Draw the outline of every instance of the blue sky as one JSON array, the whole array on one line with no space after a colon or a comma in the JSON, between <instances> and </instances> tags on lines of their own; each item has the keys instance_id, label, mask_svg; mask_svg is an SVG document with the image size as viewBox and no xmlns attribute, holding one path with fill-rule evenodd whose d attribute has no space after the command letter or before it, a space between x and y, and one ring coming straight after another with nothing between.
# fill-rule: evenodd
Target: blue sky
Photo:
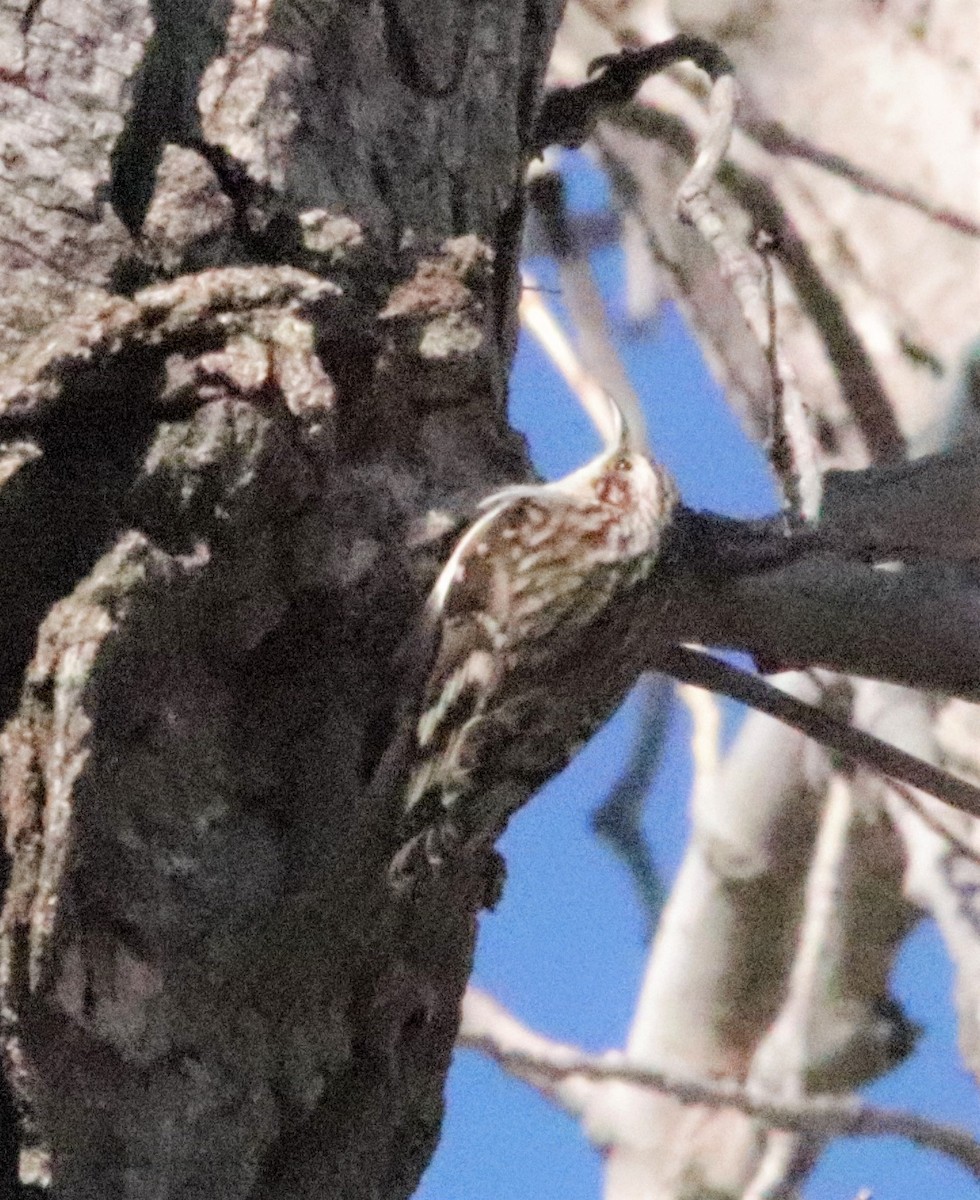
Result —
<instances>
[{"instance_id":1,"label":"blue sky","mask_svg":"<svg viewBox=\"0 0 980 1200\"><path fill-rule=\"evenodd\" d=\"M593 838L588 819L618 774L637 715L632 697L571 765L514 820L501 842L509 870L504 897L497 911L483 916L474 979L532 1027L592 1051L623 1045L647 954L644 920L623 867ZM447 1114L442 1142L416 1196L424 1200L599 1200L602 1163L572 1120L471 1051L457 1054L447 1086ZM687 504L736 516L771 512L776 505L766 466L758 450L745 440L675 310L668 306L654 329L621 340L623 357L646 408L652 446L674 473ZM914 1058L867 1090L870 1098L980 1130L976 1089L957 1059L951 971L935 929L925 922L908 938L896 969L894 991L925 1030ZM975 1200L979 1190L967 1173L939 1157L896 1140L856 1139L839 1142L826 1153L804 1191L806 1200L852 1200L861 1187L872 1188L874 1200ZM512 384L512 422L527 435L536 466L551 479L589 459L598 445L587 421L534 344L521 341ZM656 865L668 881L680 862L688 827L686 809L690 780L685 712L676 705L664 760L648 801L645 824ZM569 157L571 202L580 210L606 203L599 176L578 155ZM594 264L615 327L622 331L620 255L612 248L597 255ZM532 264L544 288L556 286L548 263Z\"/></svg>"}]
</instances>

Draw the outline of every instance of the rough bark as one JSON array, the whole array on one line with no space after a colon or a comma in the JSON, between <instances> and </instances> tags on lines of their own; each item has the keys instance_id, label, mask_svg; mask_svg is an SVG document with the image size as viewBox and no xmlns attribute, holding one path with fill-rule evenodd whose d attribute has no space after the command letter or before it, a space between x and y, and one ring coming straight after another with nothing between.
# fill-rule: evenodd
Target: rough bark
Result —
<instances>
[{"instance_id":1,"label":"rough bark","mask_svg":"<svg viewBox=\"0 0 980 1200\"><path fill-rule=\"evenodd\" d=\"M395 822L366 785L396 725L414 618L444 546L427 544L427 513L466 509L498 482L527 476L524 448L504 423L526 148L559 3L245 3L14 1L0 11L2 353L1 442L3 800L11 874L3 920L2 976L8 1072L22 1114L20 1168L25 1183L52 1176L58 1197L402 1197L412 1192L439 1136L443 1085L470 963L484 880L462 869L412 905L396 904L382 882ZM18 1158L7 1115L4 1178L12 1190Z\"/></svg>"}]
</instances>

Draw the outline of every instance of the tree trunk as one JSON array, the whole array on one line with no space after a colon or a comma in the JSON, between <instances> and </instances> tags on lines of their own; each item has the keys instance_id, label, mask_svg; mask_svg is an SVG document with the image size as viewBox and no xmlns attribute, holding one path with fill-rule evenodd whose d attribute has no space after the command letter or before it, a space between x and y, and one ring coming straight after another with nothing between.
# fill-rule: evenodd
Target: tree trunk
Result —
<instances>
[{"instance_id":1,"label":"tree trunk","mask_svg":"<svg viewBox=\"0 0 980 1200\"><path fill-rule=\"evenodd\" d=\"M527 147L560 3L473 4L459 0L378 0L368 3L11 0L0 15L2 370L0 377L0 589L7 628L0 649L4 812L10 865L0 966L8 1066L19 1132L7 1116L7 1187L52 1181L58 1198L407 1197L432 1154L485 881L464 869L446 877L422 900L397 904L383 882L395 824L391 806L373 802L368 782L395 730L411 676L413 622L442 555L447 521L499 483L527 476L526 455L505 420Z\"/></svg>"}]
</instances>

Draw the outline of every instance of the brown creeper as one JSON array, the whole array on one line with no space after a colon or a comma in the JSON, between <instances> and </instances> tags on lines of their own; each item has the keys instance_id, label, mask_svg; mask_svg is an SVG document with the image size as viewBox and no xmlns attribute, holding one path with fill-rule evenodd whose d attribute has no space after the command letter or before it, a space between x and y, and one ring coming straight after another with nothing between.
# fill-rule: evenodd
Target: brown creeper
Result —
<instances>
[{"instance_id":1,"label":"brown creeper","mask_svg":"<svg viewBox=\"0 0 980 1200\"><path fill-rule=\"evenodd\" d=\"M613 444L587 465L553 484L511 486L484 499L481 514L464 533L438 577L428 601L426 618L435 631L437 650L424 691L405 778L403 831L408 840L392 861L390 874L396 884L437 868L447 855L490 846L529 793L499 770L503 746L511 763L534 757L536 741L554 736L547 686L548 667L559 645L566 653L570 640L604 612L615 595L649 575L678 495L668 474L633 445L617 408Z\"/></svg>"}]
</instances>

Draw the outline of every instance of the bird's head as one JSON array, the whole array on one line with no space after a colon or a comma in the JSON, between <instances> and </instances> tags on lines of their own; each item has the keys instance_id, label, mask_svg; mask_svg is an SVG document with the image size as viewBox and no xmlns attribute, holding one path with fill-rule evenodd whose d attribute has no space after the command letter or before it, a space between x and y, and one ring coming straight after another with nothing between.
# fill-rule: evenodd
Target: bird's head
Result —
<instances>
[{"instance_id":1,"label":"bird's head","mask_svg":"<svg viewBox=\"0 0 980 1200\"><path fill-rule=\"evenodd\" d=\"M630 429L618 406L610 400L611 434L603 451L583 467L546 487L583 503L598 502L619 526L618 552L624 556L644 553L656 546L678 498L676 486L666 470L651 460L640 436Z\"/></svg>"},{"instance_id":2,"label":"bird's head","mask_svg":"<svg viewBox=\"0 0 980 1200\"><path fill-rule=\"evenodd\" d=\"M616 403L606 396L610 416L606 425L606 445L602 452L582 467L560 479L544 484L519 484L504 488L485 498L479 505L483 513L460 544L476 541L510 505L523 501L533 501L546 506L566 503L572 510L593 511L600 519L597 526L607 543L602 558L627 558L655 551L678 498L676 486L666 470L651 460L646 451L643 436L631 430Z\"/></svg>"}]
</instances>

